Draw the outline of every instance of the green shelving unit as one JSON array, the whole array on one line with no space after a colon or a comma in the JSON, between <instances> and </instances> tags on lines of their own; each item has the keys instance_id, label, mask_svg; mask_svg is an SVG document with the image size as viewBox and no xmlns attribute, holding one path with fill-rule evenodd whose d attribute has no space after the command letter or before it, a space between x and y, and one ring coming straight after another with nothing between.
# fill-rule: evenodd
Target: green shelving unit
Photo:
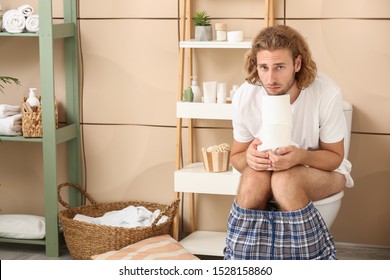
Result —
<instances>
[{"instance_id":1,"label":"green shelving unit","mask_svg":"<svg viewBox=\"0 0 390 280\"><path fill-rule=\"evenodd\" d=\"M0 238L1 242L45 245L46 255L50 257L59 257L60 235L58 219L57 170L57 148L59 143L67 143L68 181L81 185L82 178L80 134L79 99L78 64L78 39L77 14L78 0L63 0L64 14L64 23L53 24L52 0L39 0L39 33L12 34L0 31L0 37L10 36L15 37L36 37L39 41L39 50L42 108L43 138L10 137L0 136L0 141L37 142L42 143L43 159L44 192L46 235L44 240L32 240ZM55 118L54 49L54 40L63 39L64 45L66 91L66 116L67 124L63 127L56 129ZM71 207L81 204L80 197L70 190L70 203Z\"/></svg>"}]
</instances>

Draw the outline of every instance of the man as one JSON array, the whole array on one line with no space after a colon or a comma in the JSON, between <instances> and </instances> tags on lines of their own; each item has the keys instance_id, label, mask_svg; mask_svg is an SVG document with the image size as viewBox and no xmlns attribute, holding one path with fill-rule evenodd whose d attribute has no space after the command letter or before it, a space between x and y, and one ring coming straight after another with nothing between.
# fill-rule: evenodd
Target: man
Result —
<instances>
[{"instance_id":1,"label":"man","mask_svg":"<svg viewBox=\"0 0 390 280\"><path fill-rule=\"evenodd\" d=\"M352 187L353 181L350 175L351 164L344 156L344 137L347 130L342 108L342 98L339 87L327 77L317 73L317 68L304 37L295 30L287 26L280 25L263 29L254 40L252 48L246 59L246 68L248 75L246 81L237 91L233 100L233 122L234 140L231 151L231 163L242 174L237 196L233 204L228 223L227 245L225 249L225 259L335 259L335 249L332 238L321 216L311 202L321 199L341 191L345 186ZM297 144L278 148L274 151L261 149L262 140L258 138L262 128L261 99L264 94L274 96L289 94L293 113L292 143ZM275 202L279 211L269 211L270 200Z\"/></svg>"}]
</instances>

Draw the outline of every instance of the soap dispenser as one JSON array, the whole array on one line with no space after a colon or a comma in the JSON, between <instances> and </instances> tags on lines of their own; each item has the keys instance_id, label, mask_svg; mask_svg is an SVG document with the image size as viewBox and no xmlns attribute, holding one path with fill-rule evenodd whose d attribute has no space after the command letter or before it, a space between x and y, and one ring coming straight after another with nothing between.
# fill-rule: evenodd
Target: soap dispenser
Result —
<instances>
[{"instance_id":1,"label":"soap dispenser","mask_svg":"<svg viewBox=\"0 0 390 280\"><path fill-rule=\"evenodd\" d=\"M202 94L199 86L198 85L197 77L195 76L192 77L192 81L191 86L193 93L193 102L201 102L202 96Z\"/></svg>"},{"instance_id":2,"label":"soap dispenser","mask_svg":"<svg viewBox=\"0 0 390 280\"><path fill-rule=\"evenodd\" d=\"M29 91L29 96L26 101L31 106L40 106L40 102L38 98L36 96L35 92L36 88L30 88Z\"/></svg>"}]
</instances>

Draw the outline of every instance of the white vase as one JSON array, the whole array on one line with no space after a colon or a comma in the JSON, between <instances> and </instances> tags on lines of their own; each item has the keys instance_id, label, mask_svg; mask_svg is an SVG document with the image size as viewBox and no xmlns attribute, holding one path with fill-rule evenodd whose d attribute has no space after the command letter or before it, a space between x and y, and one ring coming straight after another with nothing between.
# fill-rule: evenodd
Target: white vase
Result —
<instances>
[{"instance_id":1,"label":"white vase","mask_svg":"<svg viewBox=\"0 0 390 280\"><path fill-rule=\"evenodd\" d=\"M211 41L212 39L212 27L211 25L209 26L195 26L195 40L200 41Z\"/></svg>"}]
</instances>

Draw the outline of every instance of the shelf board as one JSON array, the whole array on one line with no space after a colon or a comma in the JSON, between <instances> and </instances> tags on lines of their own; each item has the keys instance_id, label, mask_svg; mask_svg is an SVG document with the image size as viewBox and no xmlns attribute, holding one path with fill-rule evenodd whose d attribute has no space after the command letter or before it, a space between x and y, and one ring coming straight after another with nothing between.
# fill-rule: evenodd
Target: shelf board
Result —
<instances>
[{"instance_id":1,"label":"shelf board","mask_svg":"<svg viewBox=\"0 0 390 280\"><path fill-rule=\"evenodd\" d=\"M26 138L22 136L0 136L0 142L2 141L25 142L43 142L43 139L41 138Z\"/></svg>"},{"instance_id":2,"label":"shelf board","mask_svg":"<svg viewBox=\"0 0 390 280\"><path fill-rule=\"evenodd\" d=\"M223 256L223 251L225 247L226 232L205 231L195 231L180 241L180 243L184 248L188 250L193 254L197 255L218 256Z\"/></svg>"},{"instance_id":3,"label":"shelf board","mask_svg":"<svg viewBox=\"0 0 390 280\"><path fill-rule=\"evenodd\" d=\"M225 103L221 104L215 103L188 102L182 102L178 101L176 107L176 116L179 118L209 119L224 120L232 120L232 104Z\"/></svg>"},{"instance_id":4,"label":"shelf board","mask_svg":"<svg viewBox=\"0 0 390 280\"><path fill-rule=\"evenodd\" d=\"M56 39L70 37L74 36L75 26L73 23L56 23L58 24L53 24L53 38ZM28 32L16 33L0 32L0 36L11 37L37 37L41 36L39 31L37 32Z\"/></svg>"},{"instance_id":5,"label":"shelf board","mask_svg":"<svg viewBox=\"0 0 390 280\"><path fill-rule=\"evenodd\" d=\"M59 38L63 38L70 37L74 36L75 26L73 23L61 23L57 24L53 24L53 35L55 39Z\"/></svg>"},{"instance_id":6,"label":"shelf board","mask_svg":"<svg viewBox=\"0 0 390 280\"><path fill-rule=\"evenodd\" d=\"M0 238L0 242L7 243L11 243L26 244L43 245L47 244L46 243L45 239L23 239L5 238Z\"/></svg>"},{"instance_id":7,"label":"shelf board","mask_svg":"<svg viewBox=\"0 0 390 280\"><path fill-rule=\"evenodd\" d=\"M57 140L57 144L71 140L76 138L77 136L77 129L76 124L72 124L59 128L56 130ZM21 136L0 136L0 141L7 141L12 142L10 141L17 142L36 142L41 143L43 142L43 138L35 137L28 138Z\"/></svg>"},{"instance_id":8,"label":"shelf board","mask_svg":"<svg viewBox=\"0 0 390 280\"><path fill-rule=\"evenodd\" d=\"M77 138L77 128L76 124L70 124L56 130L57 144L71 140Z\"/></svg>"},{"instance_id":9,"label":"shelf board","mask_svg":"<svg viewBox=\"0 0 390 280\"><path fill-rule=\"evenodd\" d=\"M240 179L241 174L237 172L233 172L231 166L227 172L212 173L214 172L208 172L205 170L202 162L199 162L188 165L182 169L175 171L174 176L174 186L175 192L180 192L199 193L208 194L231 195L236 195Z\"/></svg>"},{"instance_id":10,"label":"shelf board","mask_svg":"<svg viewBox=\"0 0 390 280\"><path fill-rule=\"evenodd\" d=\"M247 49L251 48L252 44L252 40L246 39L242 41L238 42L217 41L197 41L193 39L192 40L186 41L181 41L179 45L181 49L182 48L220 48L235 49L233 48L242 49Z\"/></svg>"},{"instance_id":11,"label":"shelf board","mask_svg":"<svg viewBox=\"0 0 390 280\"><path fill-rule=\"evenodd\" d=\"M17 33L0 32L0 38L1 36L12 37L39 37L39 33L38 32L36 33L29 32Z\"/></svg>"}]
</instances>

